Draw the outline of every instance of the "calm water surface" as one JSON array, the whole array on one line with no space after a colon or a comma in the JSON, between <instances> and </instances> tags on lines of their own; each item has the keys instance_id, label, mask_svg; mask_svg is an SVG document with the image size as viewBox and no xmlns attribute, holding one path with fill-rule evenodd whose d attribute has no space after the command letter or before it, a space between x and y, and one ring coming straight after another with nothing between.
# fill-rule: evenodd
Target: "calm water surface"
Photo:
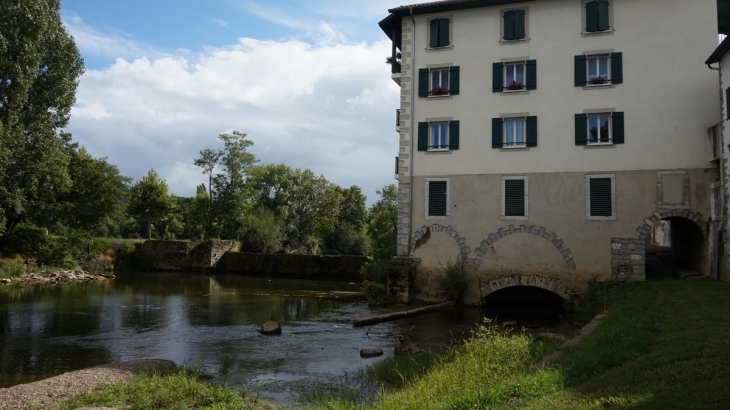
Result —
<instances>
[{"instance_id":1,"label":"calm water surface","mask_svg":"<svg viewBox=\"0 0 730 410\"><path fill-rule=\"evenodd\" d=\"M6 387L100 364L137 359L159 358L172 360L179 365L195 366L230 387L280 401L294 400L299 393L296 387L311 381L331 380L381 359L360 359L359 348L366 346L383 348L387 357L392 354L396 333L407 331L424 349L437 349L448 344L452 338L466 334L481 317L479 310L453 310L377 325L370 328L352 328L352 318L385 312L368 308L358 295L359 284L350 283L245 277L241 276L149 273L121 273L113 280L52 286L45 285L0 287L0 387ZM266 320L277 320L284 329L281 336L261 336L256 329Z\"/></svg>"}]
</instances>

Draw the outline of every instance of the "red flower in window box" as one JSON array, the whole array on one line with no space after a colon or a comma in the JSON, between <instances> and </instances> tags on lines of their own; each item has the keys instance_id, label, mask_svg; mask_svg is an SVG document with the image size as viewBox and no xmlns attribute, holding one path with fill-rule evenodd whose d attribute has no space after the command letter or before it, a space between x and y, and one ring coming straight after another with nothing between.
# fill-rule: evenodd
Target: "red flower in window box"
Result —
<instances>
[{"instance_id":1,"label":"red flower in window box","mask_svg":"<svg viewBox=\"0 0 730 410\"><path fill-rule=\"evenodd\" d=\"M594 77L591 81L592 84L597 85L603 84L607 81L605 79L600 76Z\"/></svg>"},{"instance_id":2,"label":"red flower in window box","mask_svg":"<svg viewBox=\"0 0 730 410\"><path fill-rule=\"evenodd\" d=\"M524 85L521 83L514 81L512 81L507 87L508 90L520 90L524 89Z\"/></svg>"},{"instance_id":3,"label":"red flower in window box","mask_svg":"<svg viewBox=\"0 0 730 410\"><path fill-rule=\"evenodd\" d=\"M437 87L436 87L429 92L430 95L434 96L443 95L447 95L449 94L449 90L443 87L439 87L441 86Z\"/></svg>"}]
</instances>

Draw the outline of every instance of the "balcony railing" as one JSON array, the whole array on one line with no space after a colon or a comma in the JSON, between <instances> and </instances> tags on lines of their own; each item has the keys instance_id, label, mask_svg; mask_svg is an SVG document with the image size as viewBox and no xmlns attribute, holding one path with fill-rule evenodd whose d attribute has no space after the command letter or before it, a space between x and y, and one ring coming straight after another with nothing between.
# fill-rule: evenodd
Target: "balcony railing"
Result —
<instances>
[{"instance_id":1,"label":"balcony railing","mask_svg":"<svg viewBox=\"0 0 730 410\"><path fill-rule=\"evenodd\" d=\"M391 72L392 74L401 73L401 63L393 59L390 64L391 64Z\"/></svg>"},{"instance_id":2,"label":"balcony railing","mask_svg":"<svg viewBox=\"0 0 730 410\"><path fill-rule=\"evenodd\" d=\"M400 119L401 111L400 109L396 109L396 130L398 130L400 126Z\"/></svg>"},{"instance_id":3,"label":"balcony railing","mask_svg":"<svg viewBox=\"0 0 730 410\"><path fill-rule=\"evenodd\" d=\"M397 176L399 172L399 158L397 155L395 158L395 175Z\"/></svg>"}]
</instances>

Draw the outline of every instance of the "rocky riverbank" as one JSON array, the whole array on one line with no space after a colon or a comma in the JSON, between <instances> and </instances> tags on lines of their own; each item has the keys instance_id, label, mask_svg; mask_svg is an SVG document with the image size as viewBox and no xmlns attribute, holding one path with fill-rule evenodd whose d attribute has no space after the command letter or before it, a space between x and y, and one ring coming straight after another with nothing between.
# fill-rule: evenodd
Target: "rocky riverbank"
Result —
<instances>
[{"instance_id":1,"label":"rocky riverbank","mask_svg":"<svg viewBox=\"0 0 730 410\"><path fill-rule=\"evenodd\" d=\"M46 272L41 272L37 273L33 272L25 274L15 278L6 278L0 279L0 283L8 285L14 283L49 283L53 284L80 281L90 281L108 279L112 279L115 277L113 274L93 273L78 269L76 270L61 270Z\"/></svg>"}]
</instances>

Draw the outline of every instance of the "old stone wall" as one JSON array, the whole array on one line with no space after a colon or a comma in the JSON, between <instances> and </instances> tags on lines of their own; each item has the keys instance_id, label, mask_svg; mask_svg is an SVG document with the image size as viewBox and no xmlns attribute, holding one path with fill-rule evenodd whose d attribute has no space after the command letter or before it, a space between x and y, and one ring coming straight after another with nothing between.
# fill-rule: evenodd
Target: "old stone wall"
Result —
<instances>
[{"instance_id":1,"label":"old stone wall","mask_svg":"<svg viewBox=\"0 0 730 410\"><path fill-rule=\"evenodd\" d=\"M625 238L611 238L611 256L612 276L616 279L642 280L646 280L645 267L645 244L643 239Z\"/></svg>"},{"instance_id":2,"label":"old stone wall","mask_svg":"<svg viewBox=\"0 0 730 410\"><path fill-rule=\"evenodd\" d=\"M147 240L136 250L139 254L137 259L141 262L140 268L163 271L170 271L191 270L195 271L212 269L227 251L236 251L241 247L236 241L210 241L199 243L180 241Z\"/></svg>"},{"instance_id":3,"label":"old stone wall","mask_svg":"<svg viewBox=\"0 0 730 410\"><path fill-rule=\"evenodd\" d=\"M293 254L264 254L233 252L226 252L216 266L216 271L232 273L281 277L304 278L360 282L359 269L368 259L364 256L297 255Z\"/></svg>"}]
</instances>

